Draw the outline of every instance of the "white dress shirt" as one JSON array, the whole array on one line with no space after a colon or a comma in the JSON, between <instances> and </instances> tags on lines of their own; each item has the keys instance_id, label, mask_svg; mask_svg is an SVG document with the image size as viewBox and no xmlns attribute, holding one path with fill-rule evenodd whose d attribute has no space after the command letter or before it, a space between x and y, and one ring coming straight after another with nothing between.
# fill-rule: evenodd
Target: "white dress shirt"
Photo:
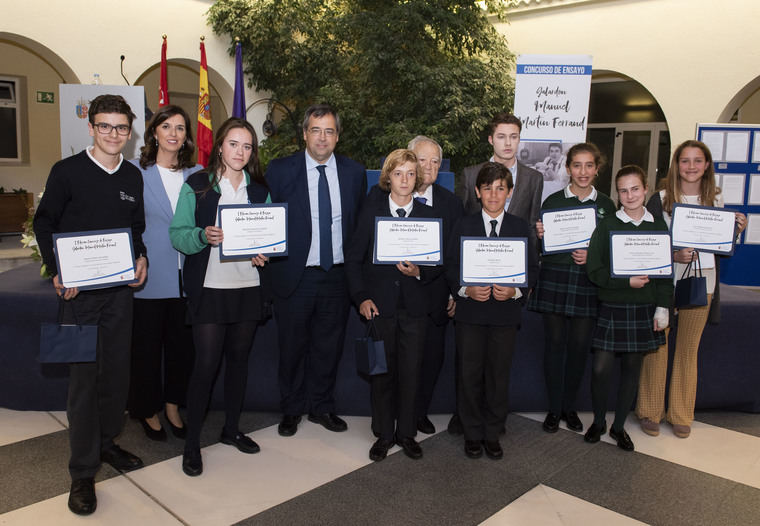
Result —
<instances>
[{"instance_id":1,"label":"white dress shirt","mask_svg":"<svg viewBox=\"0 0 760 526\"><path fill-rule=\"evenodd\" d=\"M325 172L328 184L332 210L331 209L332 224L331 228L333 255L333 264L340 264L344 262L343 249L341 201L340 189L335 156L331 155L325 163ZM307 151L305 155L312 229L310 248L307 257L306 266L320 266L320 258L319 199L318 195L319 173L316 167L322 164L311 158Z\"/></svg>"}]
</instances>

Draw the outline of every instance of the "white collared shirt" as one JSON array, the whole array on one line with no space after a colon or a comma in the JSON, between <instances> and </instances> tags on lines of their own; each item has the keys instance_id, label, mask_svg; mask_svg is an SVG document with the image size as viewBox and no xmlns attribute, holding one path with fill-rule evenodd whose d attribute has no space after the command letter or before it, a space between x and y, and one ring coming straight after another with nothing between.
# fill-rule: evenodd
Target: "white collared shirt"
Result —
<instances>
[{"instance_id":1,"label":"white collared shirt","mask_svg":"<svg viewBox=\"0 0 760 526\"><path fill-rule=\"evenodd\" d=\"M423 203L428 206L433 206L433 186L434 183L427 187L424 193L415 192L413 196L415 199L419 197L424 198L426 201Z\"/></svg>"},{"instance_id":2,"label":"white collared shirt","mask_svg":"<svg viewBox=\"0 0 760 526\"><path fill-rule=\"evenodd\" d=\"M218 246L211 246L207 269L203 286L207 288L222 289L233 289L260 286L260 280L258 270L252 263L250 259L226 261L222 262L220 258L220 250ZM246 181L245 176L236 190L227 177L222 176L219 182L219 189L221 194L218 205L239 204L249 204ZM217 214L215 226L219 226L218 214Z\"/></svg>"},{"instance_id":3,"label":"white collared shirt","mask_svg":"<svg viewBox=\"0 0 760 526\"><path fill-rule=\"evenodd\" d=\"M596 201L598 196L598 192L593 185L591 186L592 190L591 193L582 199L578 198L570 189L570 183L564 188L564 196L569 199L574 197L578 199L581 203L588 201Z\"/></svg>"},{"instance_id":4,"label":"white collared shirt","mask_svg":"<svg viewBox=\"0 0 760 526\"><path fill-rule=\"evenodd\" d=\"M306 266L320 266L320 260L319 199L318 195L319 173L316 167L322 164L326 165L325 172L328 184L332 210L331 209L332 224L331 228L333 255L333 264L339 264L344 262L343 250L341 197L336 160L333 153L325 163L320 163L315 160L305 151L305 156L312 230L310 247L307 257Z\"/></svg>"},{"instance_id":5,"label":"white collared shirt","mask_svg":"<svg viewBox=\"0 0 760 526\"><path fill-rule=\"evenodd\" d=\"M120 168L124 158L120 152L119 156L119 161L115 168L111 169L107 168L102 164L92 155L92 151L94 148L94 146L90 146L86 148L86 152L89 158L99 167L110 175L116 173Z\"/></svg>"},{"instance_id":6,"label":"white collared shirt","mask_svg":"<svg viewBox=\"0 0 760 526\"><path fill-rule=\"evenodd\" d=\"M654 223L654 218L650 212L644 207L644 213L641 219L636 220L627 215L623 208L618 209L616 212L616 217L620 220L625 223L632 223L637 227L641 225L643 221Z\"/></svg>"},{"instance_id":7,"label":"white collared shirt","mask_svg":"<svg viewBox=\"0 0 760 526\"><path fill-rule=\"evenodd\" d=\"M389 194L389 206L392 217L399 217L397 210L401 209L405 210L405 217L409 217L412 211L414 203L414 199L410 200L410 202L403 206L399 205L393 201L392 197Z\"/></svg>"}]
</instances>

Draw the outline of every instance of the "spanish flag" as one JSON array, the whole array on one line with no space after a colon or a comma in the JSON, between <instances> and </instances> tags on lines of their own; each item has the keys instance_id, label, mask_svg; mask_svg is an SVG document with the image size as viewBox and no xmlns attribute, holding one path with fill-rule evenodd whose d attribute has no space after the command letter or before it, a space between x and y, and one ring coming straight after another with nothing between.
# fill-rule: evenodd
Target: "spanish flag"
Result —
<instances>
[{"instance_id":1,"label":"spanish flag","mask_svg":"<svg viewBox=\"0 0 760 526\"><path fill-rule=\"evenodd\" d=\"M161 48L160 76L159 95L159 108L169 104L168 84L167 75L167 61L166 57L167 49L167 36L163 34L163 42Z\"/></svg>"},{"instance_id":2,"label":"spanish flag","mask_svg":"<svg viewBox=\"0 0 760 526\"><path fill-rule=\"evenodd\" d=\"M211 119L210 96L209 92L207 64L205 49L205 45L202 38L200 45L201 60L199 73L200 81L198 108L198 123L196 136L198 149L198 163L206 167L210 158L213 142L213 137Z\"/></svg>"}]
</instances>

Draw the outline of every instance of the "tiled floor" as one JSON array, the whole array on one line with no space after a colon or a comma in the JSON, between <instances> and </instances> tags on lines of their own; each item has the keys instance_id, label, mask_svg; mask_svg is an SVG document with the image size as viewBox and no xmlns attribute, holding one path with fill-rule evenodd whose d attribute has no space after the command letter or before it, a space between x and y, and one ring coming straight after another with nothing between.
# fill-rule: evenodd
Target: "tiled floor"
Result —
<instances>
[{"instance_id":1,"label":"tiled floor","mask_svg":"<svg viewBox=\"0 0 760 526\"><path fill-rule=\"evenodd\" d=\"M542 414L511 414L504 439L505 458L499 461L464 458L461 438L442 432L423 441L425 457L413 462L395 447L387 460L374 465L366 455L373 440L366 417L348 417L349 431L335 434L304 420L294 438L281 438L276 432L276 415L267 415L251 434L263 449L258 455L245 455L230 447L212 441L203 449L204 473L198 478L188 478L181 472L181 442L174 438L159 447L147 441L134 421L128 421L120 444L145 456L147 467L123 476L104 466L97 483L98 509L94 515L82 519L67 510L65 415L60 413L22 412L0 409L0 512L0 525L23 524L196 524L200 525L259 524L462 524L562 526L580 525L675 524L679 503L703 508L684 524L760 524L760 437L697 421L689 440L676 439L665 425L659 438L645 436L631 418L626 427L636 445L636 453L625 453L613 446L607 436L597 445L584 444L582 436L564 429L552 436L541 431ZM7 480L8 473L22 473L29 460L54 455L53 468L30 470L26 480ZM725 420L747 422L752 430L760 426L760 415L727 415ZM45 477L57 477L59 490L44 496ZM445 429L448 414L432 417L437 429ZM580 415L585 424L590 423L590 414ZM29 499L36 491L42 496Z\"/></svg>"}]
</instances>

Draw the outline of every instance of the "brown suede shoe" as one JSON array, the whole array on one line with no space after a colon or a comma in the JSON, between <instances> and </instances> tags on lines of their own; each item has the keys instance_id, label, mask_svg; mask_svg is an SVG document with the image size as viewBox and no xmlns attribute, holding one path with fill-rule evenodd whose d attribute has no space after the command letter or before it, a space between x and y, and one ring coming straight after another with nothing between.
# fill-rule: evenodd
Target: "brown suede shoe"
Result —
<instances>
[{"instance_id":1,"label":"brown suede shoe","mask_svg":"<svg viewBox=\"0 0 760 526\"><path fill-rule=\"evenodd\" d=\"M690 435L690 426L686 425L672 424L674 435L680 438L688 438Z\"/></svg>"},{"instance_id":2,"label":"brown suede shoe","mask_svg":"<svg viewBox=\"0 0 760 526\"><path fill-rule=\"evenodd\" d=\"M651 436L658 436L660 432L660 427L659 423L647 418L640 419L640 425L643 432Z\"/></svg>"}]
</instances>

